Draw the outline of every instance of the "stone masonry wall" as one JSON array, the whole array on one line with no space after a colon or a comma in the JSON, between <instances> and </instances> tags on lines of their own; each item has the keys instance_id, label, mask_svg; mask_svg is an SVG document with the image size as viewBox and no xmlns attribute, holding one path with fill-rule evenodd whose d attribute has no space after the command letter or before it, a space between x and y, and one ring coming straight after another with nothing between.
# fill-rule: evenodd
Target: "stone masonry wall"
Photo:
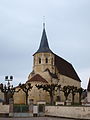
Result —
<instances>
[{"instance_id":1,"label":"stone masonry wall","mask_svg":"<svg viewBox=\"0 0 90 120\"><path fill-rule=\"evenodd\" d=\"M3 113L1 114L5 113L3 114L8 113L9 113L9 105L2 105L2 103L0 103L0 114Z\"/></svg>"},{"instance_id":2,"label":"stone masonry wall","mask_svg":"<svg viewBox=\"0 0 90 120\"><path fill-rule=\"evenodd\" d=\"M74 118L83 119L90 120L90 107L84 107L86 106L80 107L66 106L45 106L45 115L50 116L56 116L61 117Z\"/></svg>"}]
</instances>

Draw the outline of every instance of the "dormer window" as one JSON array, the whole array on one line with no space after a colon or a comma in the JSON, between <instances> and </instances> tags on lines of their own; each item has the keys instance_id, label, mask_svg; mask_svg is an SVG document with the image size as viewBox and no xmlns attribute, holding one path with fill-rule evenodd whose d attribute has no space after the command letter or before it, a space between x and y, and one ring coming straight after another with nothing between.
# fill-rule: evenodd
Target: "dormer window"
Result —
<instances>
[{"instance_id":1,"label":"dormer window","mask_svg":"<svg viewBox=\"0 0 90 120\"><path fill-rule=\"evenodd\" d=\"M41 64L41 58L39 58L39 64Z\"/></svg>"},{"instance_id":2,"label":"dormer window","mask_svg":"<svg viewBox=\"0 0 90 120\"><path fill-rule=\"evenodd\" d=\"M48 58L46 58L46 63L48 63Z\"/></svg>"}]
</instances>

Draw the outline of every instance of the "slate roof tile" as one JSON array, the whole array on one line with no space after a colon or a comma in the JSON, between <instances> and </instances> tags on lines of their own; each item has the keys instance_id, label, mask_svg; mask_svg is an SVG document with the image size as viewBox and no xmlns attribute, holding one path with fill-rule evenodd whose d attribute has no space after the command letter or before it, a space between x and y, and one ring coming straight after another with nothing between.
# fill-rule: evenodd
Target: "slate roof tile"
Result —
<instances>
[{"instance_id":1,"label":"slate roof tile","mask_svg":"<svg viewBox=\"0 0 90 120\"><path fill-rule=\"evenodd\" d=\"M37 82L48 83L43 77L38 74L36 74L36 75L32 77L32 78L27 81L28 82L32 82L36 81Z\"/></svg>"}]
</instances>

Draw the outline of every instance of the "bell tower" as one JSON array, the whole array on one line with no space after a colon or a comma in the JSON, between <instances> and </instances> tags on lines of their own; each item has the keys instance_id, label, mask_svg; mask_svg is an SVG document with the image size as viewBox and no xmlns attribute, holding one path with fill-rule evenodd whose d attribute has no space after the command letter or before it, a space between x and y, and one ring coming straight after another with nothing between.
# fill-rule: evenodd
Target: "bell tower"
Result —
<instances>
[{"instance_id":1,"label":"bell tower","mask_svg":"<svg viewBox=\"0 0 90 120\"><path fill-rule=\"evenodd\" d=\"M39 73L39 74L45 71L45 69L49 69L51 72L55 72L53 70L54 66L53 68L54 64L54 55L52 51L50 50L47 37L45 27L45 23L43 23L43 30L40 44L39 48L35 54L33 56L34 60L33 58L33 70L35 73Z\"/></svg>"}]
</instances>

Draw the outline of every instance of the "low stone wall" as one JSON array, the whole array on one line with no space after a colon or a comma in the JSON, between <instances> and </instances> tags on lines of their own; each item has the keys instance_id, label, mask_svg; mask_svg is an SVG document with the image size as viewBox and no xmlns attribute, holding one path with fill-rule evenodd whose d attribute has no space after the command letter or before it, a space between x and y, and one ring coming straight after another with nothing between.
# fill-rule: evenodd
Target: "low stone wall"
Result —
<instances>
[{"instance_id":1,"label":"low stone wall","mask_svg":"<svg viewBox=\"0 0 90 120\"><path fill-rule=\"evenodd\" d=\"M9 112L9 105L3 105L1 102L0 105L0 114L8 114Z\"/></svg>"},{"instance_id":2,"label":"low stone wall","mask_svg":"<svg viewBox=\"0 0 90 120\"><path fill-rule=\"evenodd\" d=\"M86 107L84 106L80 107L66 106L45 106L45 115L48 116L64 117L69 118L74 118L83 119L90 120L90 107Z\"/></svg>"}]
</instances>

